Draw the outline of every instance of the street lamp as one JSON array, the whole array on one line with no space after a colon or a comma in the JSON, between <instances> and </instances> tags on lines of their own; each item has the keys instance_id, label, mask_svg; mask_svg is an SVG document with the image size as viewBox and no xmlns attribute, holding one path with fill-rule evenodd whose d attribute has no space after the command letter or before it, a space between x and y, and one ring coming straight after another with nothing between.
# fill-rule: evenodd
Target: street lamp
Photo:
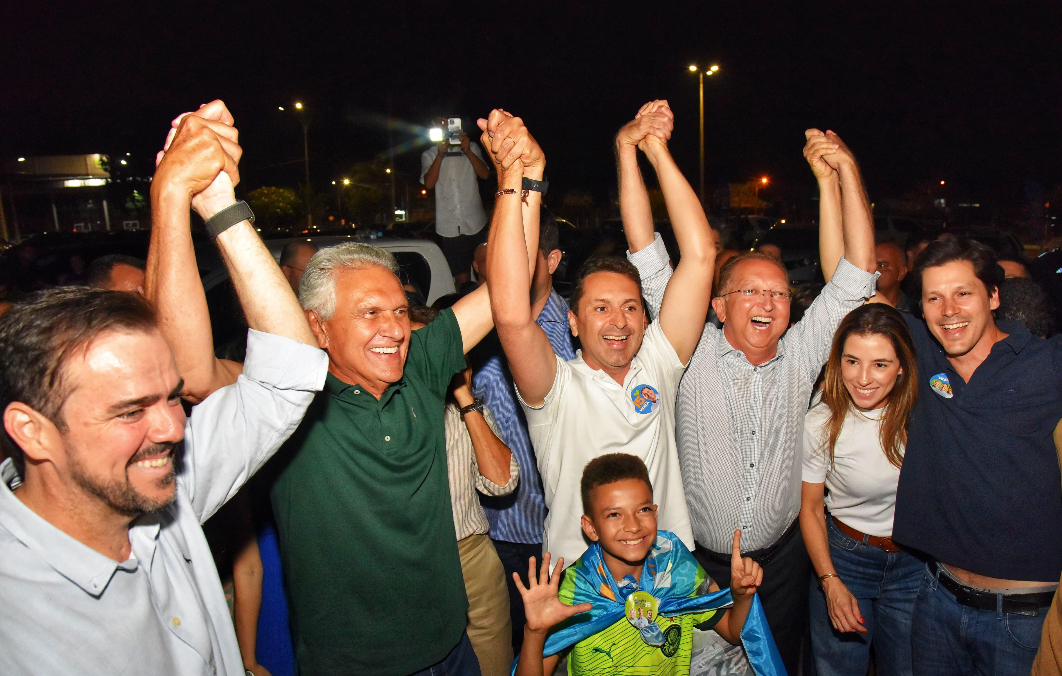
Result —
<instances>
[{"instance_id":1,"label":"street lamp","mask_svg":"<svg viewBox=\"0 0 1062 676\"><path fill-rule=\"evenodd\" d=\"M759 179L760 180L756 183L755 190L755 198L758 204L758 193L761 186L766 186L768 183L768 177L764 176Z\"/></svg>"},{"instance_id":2,"label":"street lamp","mask_svg":"<svg viewBox=\"0 0 1062 676\"><path fill-rule=\"evenodd\" d=\"M304 157L305 179L305 196L307 212L307 229L312 229L312 212L310 202L311 192L308 147L308 121L303 112L303 103L298 101L294 103L295 110L299 113L299 118L303 128L304 136ZM285 111L284 106L278 106L279 111Z\"/></svg>"},{"instance_id":3,"label":"street lamp","mask_svg":"<svg viewBox=\"0 0 1062 676\"><path fill-rule=\"evenodd\" d=\"M713 65L705 71L700 71L696 64L691 64L688 68L691 73L698 73L699 77L699 97L700 119L700 141L699 164L700 187L699 192L700 200L703 206L705 200L705 152L704 148L705 144L704 101L704 75L711 76L720 70L718 65Z\"/></svg>"}]
</instances>

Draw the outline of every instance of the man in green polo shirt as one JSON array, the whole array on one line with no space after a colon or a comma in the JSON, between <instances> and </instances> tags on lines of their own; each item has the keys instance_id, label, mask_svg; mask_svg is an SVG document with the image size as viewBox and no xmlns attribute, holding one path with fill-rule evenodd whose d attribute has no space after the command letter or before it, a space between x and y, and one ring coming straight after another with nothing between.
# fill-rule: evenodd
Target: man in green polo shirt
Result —
<instances>
[{"instance_id":1,"label":"man in green polo shirt","mask_svg":"<svg viewBox=\"0 0 1062 676\"><path fill-rule=\"evenodd\" d=\"M327 384L271 467L277 474L271 494L290 601L296 653L300 675L363 674L406 676L439 665L446 673L479 674L479 667L464 630L467 605L449 498L443 418L445 393L452 376L466 367L463 354L481 340L493 325L485 286L463 298L424 329L410 332L406 301L391 254L365 244L349 243L321 250L310 262L300 283L300 299L320 346L329 354ZM524 165L519 160L498 171L500 188L520 187ZM522 219L520 207L497 210L493 219ZM521 152L530 145L518 135Z\"/></svg>"}]
</instances>

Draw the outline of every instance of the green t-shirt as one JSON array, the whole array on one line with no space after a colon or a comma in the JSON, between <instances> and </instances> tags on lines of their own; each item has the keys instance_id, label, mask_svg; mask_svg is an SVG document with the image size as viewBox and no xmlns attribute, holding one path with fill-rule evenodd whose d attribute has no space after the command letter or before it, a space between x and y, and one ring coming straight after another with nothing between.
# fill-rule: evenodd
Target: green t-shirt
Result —
<instances>
[{"instance_id":1,"label":"green t-shirt","mask_svg":"<svg viewBox=\"0 0 1062 676\"><path fill-rule=\"evenodd\" d=\"M403 377L378 400L358 385L348 385L329 373L324 390L317 395L299 427L269 466L276 475L271 495L288 592L296 654L301 676L340 674L395 676L409 674L441 661L456 646L465 628L467 603L454 528L448 484L444 430L444 397L453 374L465 368L461 332L452 310L445 310L432 324L411 334Z\"/></svg>"},{"instance_id":2,"label":"green t-shirt","mask_svg":"<svg viewBox=\"0 0 1062 676\"><path fill-rule=\"evenodd\" d=\"M666 639L662 646L653 646L644 642L638 630L625 618L621 618L605 629L581 641L571 648L568 658L569 673L573 676L620 676L689 676L694 624L704 629L715 624L726 609L719 609L671 617L659 616L655 619ZM558 594L561 601L569 605L574 604L575 574L567 574L562 581ZM695 587L700 590L707 576L698 564ZM581 563L581 558L567 570L574 571Z\"/></svg>"}]
</instances>

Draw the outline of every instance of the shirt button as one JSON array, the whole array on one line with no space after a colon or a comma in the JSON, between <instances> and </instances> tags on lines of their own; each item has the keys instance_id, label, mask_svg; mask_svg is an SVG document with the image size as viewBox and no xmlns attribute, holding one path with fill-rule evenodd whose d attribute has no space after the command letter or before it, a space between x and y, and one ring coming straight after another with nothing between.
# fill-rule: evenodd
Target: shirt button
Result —
<instances>
[{"instance_id":1,"label":"shirt button","mask_svg":"<svg viewBox=\"0 0 1062 676\"><path fill-rule=\"evenodd\" d=\"M180 618L176 617L172 617L172 623L175 627L180 626L181 622Z\"/></svg>"},{"instance_id":2,"label":"shirt button","mask_svg":"<svg viewBox=\"0 0 1062 676\"><path fill-rule=\"evenodd\" d=\"M389 436L385 436L385 441L389 442L391 439L391 437Z\"/></svg>"},{"instance_id":3,"label":"shirt button","mask_svg":"<svg viewBox=\"0 0 1062 676\"><path fill-rule=\"evenodd\" d=\"M751 497L747 496L746 499L746 501L750 501L751 499Z\"/></svg>"},{"instance_id":4,"label":"shirt button","mask_svg":"<svg viewBox=\"0 0 1062 676\"><path fill-rule=\"evenodd\" d=\"M750 463L750 468L754 468L755 467L755 463Z\"/></svg>"},{"instance_id":5,"label":"shirt button","mask_svg":"<svg viewBox=\"0 0 1062 676\"><path fill-rule=\"evenodd\" d=\"M754 437L756 435L756 431L754 430L752 430L751 433Z\"/></svg>"},{"instance_id":6,"label":"shirt button","mask_svg":"<svg viewBox=\"0 0 1062 676\"><path fill-rule=\"evenodd\" d=\"M354 394L360 394L360 390L356 389L354 390Z\"/></svg>"}]
</instances>

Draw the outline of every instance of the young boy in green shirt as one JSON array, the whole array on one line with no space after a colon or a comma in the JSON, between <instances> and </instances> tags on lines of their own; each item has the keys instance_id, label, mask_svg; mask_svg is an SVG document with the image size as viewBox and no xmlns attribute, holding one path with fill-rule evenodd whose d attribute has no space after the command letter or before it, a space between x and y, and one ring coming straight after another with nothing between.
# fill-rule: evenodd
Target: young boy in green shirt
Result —
<instances>
[{"instance_id":1,"label":"young boy in green shirt","mask_svg":"<svg viewBox=\"0 0 1062 676\"><path fill-rule=\"evenodd\" d=\"M740 556L740 530L734 534L730 592L720 592L679 539L667 531L657 531L657 511L646 466L638 457L617 452L599 457L588 463L582 475L583 530L593 544L562 576L563 558L557 561L557 573L549 577L549 552L544 555L540 573L536 577L534 557L529 560L529 588L514 575L525 605L526 620L523 648L515 669L516 676L552 674L564 649L573 645L568 662L569 674L690 675L694 625L703 630L711 627L730 644L739 645L744 641L757 674L785 674L755 593L762 580L762 569L755 561ZM748 663L739 655L738 671L748 670Z\"/></svg>"}]
</instances>

